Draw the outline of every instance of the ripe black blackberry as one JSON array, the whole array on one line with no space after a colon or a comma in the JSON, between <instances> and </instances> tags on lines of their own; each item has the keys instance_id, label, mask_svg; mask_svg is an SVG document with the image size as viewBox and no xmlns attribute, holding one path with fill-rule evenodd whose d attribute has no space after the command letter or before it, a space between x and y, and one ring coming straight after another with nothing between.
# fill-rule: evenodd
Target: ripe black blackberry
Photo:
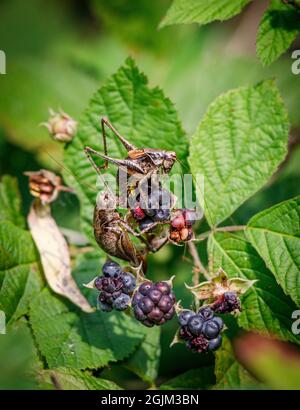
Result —
<instances>
[{"instance_id":1,"label":"ripe black blackberry","mask_svg":"<svg viewBox=\"0 0 300 410\"><path fill-rule=\"evenodd\" d=\"M241 303L239 298L236 293L237 292L226 292L221 296L213 303L212 308L214 312L222 314L229 313L235 311L241 311Z\"/></svg>"},{"instance_id":2,"label":"ripe black blackberry","mask_svg":"<svg viewBox=\"0 0 300 410\"><path fill-rule=\"evenodd\" d=\"M203 353L211 350L215 350L221 345L222 339L220 333L222 330L224 325L222 319L219 317L214 316L214 312L210 307L206 306L199 309L200 310L196 313L190 310L185 310L180 313L178 317L178 321L181 326L179 330L179 338L185 341L188 348L197 353Z\"/></svg>"},{"instance_id":3,"label":"ripe black blackberry","mask_svg":"<svg viewBox=\"0 0 300 410\"><path fill-rule=\"evenodd\" d=\"M140 230L143 230L150 226L155 222L167 222L171 219L171 214L170 210L172 206L172 196L170 192L165 189L159 184L155 189L150 185L148 188L148 195L138 195L138 201L135 205L134 209L131 210L134 219L138 222Z\"/></svg>"},{"instance_id":4,"label":"ripe black blackberry","mask_svg":"<svg viewBox=\"0 0 300 410\"><path fill-rule=\"evenodd\" d=\"M132 305L135 317L138 320L146 326L151 327L155 325L161 325L172 318L175 313L174 305L176 300L170 285L166 282L158 282L154 283L150 281L144 281L139 287L134 294L132 301Z\"/></svg>"},{"instance_id":5,"label":"ripe black blackberry","mask_svg":"<svg viewBox=\"0 0 300 410\"><path fill-rule=\"evenodd\" d=\"M120 265L112 261L108 261L103 266L102 271L103 275L96 278L94 284L94 285L100 292L98 299L98 306L100 310L108 312L114 309L119 310L125 310L129 306L131 298L129 296L133 291L136 285L136 280L134 276L127 272L123 272Z\"/></svg>"}]
</instances>

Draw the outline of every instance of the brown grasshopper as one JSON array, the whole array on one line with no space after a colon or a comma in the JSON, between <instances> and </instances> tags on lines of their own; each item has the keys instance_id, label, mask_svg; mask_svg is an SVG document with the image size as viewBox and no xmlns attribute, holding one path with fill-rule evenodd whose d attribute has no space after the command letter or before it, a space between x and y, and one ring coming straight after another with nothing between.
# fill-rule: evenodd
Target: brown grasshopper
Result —
<instances>
[{"instance_id":1,"label":"brown grasshopper","mask_svg":"<svg viewBox=\"0 0 300 410\"><path fill-rule=\"evenodd\" d=\"M144 254L149 251L155 252L170 240L169 234L161 236L151 232L157 225L165 225L165 222L154 222L151 226L137 233L116 210L116 203L114 195L107 191L99 194L94 213L94 232L96 240L100 247L108 254L128 261L135 266L139 266L145 259L143 253L137 250L132 241L129 234L139 238L146 246ZM139 149L125 139L112 125L106 118L102 118L101 120L104 151L104 155L89 147L85 147L85 152L89 161L99 175L101 175L101 169L107 169L109 162L117 165L119 170L126 168L127 174L137 176L137 180L147 180L148 176L158 172L169 173L176 160L176 153L172 151L167 151L149 148ZM109 127L121 142L126 149L128 154L127 158L123 159L116 159L112 158L107 155L107 146L105 130L105 125ZM100 167L96 165L91 155L98 156L105 160L104 165ZM150 233L144 239L143 235Z\"/></svg>"},{"instance_id":2,"label":"brown grasshopper","mask_svg":"<svg viewBox=\"0 0 300 410\"><path fill-rule=\"evenodd\" d=\"M152 172L157 172L161 170L164 173L169 173L176 160L176 153L173 151L167 151L158 149L146 148L142 148L140 149L126 140L112 125L107 118L103 117L101 120L104 154L101 153L89 147L85 147L84 150L93 167L98 171L100 169L107 169L109 162L121 167L126 168L128 175L137 174L146 175ZM108 156L105 126L106 126L112 130L114 134L123 145L127 151L127 158L123 159L116 159ZM91 156L92 155L100 157L105 160L104 165L100 167L97 166Z\"/></svg>"}]
</instances>

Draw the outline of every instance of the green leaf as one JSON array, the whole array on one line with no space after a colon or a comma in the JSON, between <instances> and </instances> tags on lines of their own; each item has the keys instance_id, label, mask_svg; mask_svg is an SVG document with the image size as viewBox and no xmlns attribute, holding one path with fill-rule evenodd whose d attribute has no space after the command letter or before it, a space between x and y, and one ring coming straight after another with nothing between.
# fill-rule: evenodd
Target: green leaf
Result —
<instances>
[{"instance_id":1,"label":"green leaf","mask_svg":"<svg viewBox=\"0 0 300 410\"><path fill-rule=\"evenodd\" d=\"M286 296L278 285L273 275L266 267L263 261L251 244L241 237L227 233L218 233L210 236L208 250L212 258L215 269L221 266L224 268L230 277L239 277L245 279L252 280L256 279L258 281L241 297L243 311L238 317L238 322L240 326L247 330L252 330L271 335L275 335L281 339L299 343L299 339L291 332L292 320L291 316L293 311L297 309L296 305Z\"/></svg>"},{"instance_id":2,"label":"green leaf","mask_svg":"<svg viewBox=\"0 0 300 410\"><path fill-rule=\"evenodd\" d=\"M200 367L202 368L194 369L190 370L168 381L163 383L160 387L161 390L174 390L181 389L185 390L192 389L192 390L199 389L209 389L215 382L215 378L214 371L213 367Z\"/></svg>"},{"instance_id":3,"label":"green leaf","mask_svg":"<svg viewBox=\"0 0 300 410\"><path fill-rule=\"evenodd\" d=\"M4 175L1 180L0 187L0 220L4 220L9 221L18 226L24 229L25 225L25 220L21 213L21 199L18 187L17 179L7 175Z\"/></svg>"},{"instance_id":4,"label":"green leaf","mask_svg":"<svg viewBox=\"0 0 300 410\"><path fill-rule=\"evenodd\" d=\"M91 100L88 108L80 121L77 135L66 149L64 159L66 165L73 175L65 172L65 178L71 186L75 187L81 203L82 226L88 236L93 240L92 223L93 210L97 193L96 182L97 175L87 160L83 150L85 146L89 146L103 153L103 146L101 134L101 117L106 116L118 131L130 141L141 148L148 147L175 150L179 159L185 160L187 153L187 140L179 122L177 114L171 101L165 97L159 88L148 88L146 77L138 69L132 59L127 59L125 64L101 87ZM126 152L120 145L114 136L108 130L108 155L117 158L126 158Z\"/></svg>"},{"instance_id":5,"label":"green leaf","mask_svg":"<svg viewBox=\"0 0 300 410\"><path fill-rule=\"evenodd\" d=\"M300 303L300 196L276 205L254 216L249 222L246 232L249 239L268 267L273 273L277 281L282 287L285 293L289 295L299 307Z\"/></svg>"},{"instance_id":6,"label":"green leaf","mask_svg":"<svg viewBox=\"0 0 300 410\"><path fill-rule=\"evenodd\" d=\"M0 390L35 389L39 386L35 380L36 372L41 370L41 365L34 343L31 331L28 322L22 319L15 322L7 327L7 333L4 335L0 335L0 360L1 364L0 369Z\"/></svg>"},{"instance_id":7,"label":"green leaf","mask_svg":"<svg viewBox=\"0 0 300 410\"><path fill-rule=\"evenodd\" d=\"M74 118L80 115L86 104L96 83L78 72L72 67L64 63L35 59L24 55L22 58L9 60L7 69L10 75L1 76L0 122L12 142L29 150L39 151L39 157L56 167L55 159L49 158L49 153L57 160L57 153L61 151L62 147L51 139L47 130L38 125L48 119L48 111L50 107L57 109L61 107Z\"/></svg>"},{"instance_id":8,"label":"green leaf","mask_svg":"<svg viewBox=\"0 0 300 410\"><path fill-rule=\"evenodd\" d=\"M110 362L125 359L132 353L145 337L145 332L143 327L124 313L114 312L108 314L103 312L87 313L80 311L74 306L51 293L48 289L44 289L31 303L30 316L30 321L40 350L45 357L50 368L54 368L64 366L78 369L97 368L105 366Z\"/></svg>"},{"instance_id":9,"label":"green leaf","mask_svg":"<svg viewBox=\"0 0 300 410\"><path fill-rule=\"evenodd\" d=\"M223 390L232 389L244 389L253 387L256 383L254 379L250 375L236 360L233 352L230 340L227 337L223 336L223 340L222 345L216 352L215 374L217 383L213 388Z\"/></svg>"},{"instance_id":10,"label":"green leaf","mask_svg":"<svg viewBox=\"0 0 300 410\"><path fill-rule=\"evenodd\" d=\"M121 390L121 388L113 382L108 380L103 379L94 377L77 369L67 368L62 367L52 370L46 370L42 372L39 376L40 381L44 384L47 384L57 389L62 390Z\"/></svg>"},{"instance_id":11,"label":"green leaf","mask_svg":"<svg viewBox=\"0 0 300 410\"><path fill-rule=\"evenodd\" d=\"M289 125L286 111L278 91L273 81L265 81L257 85L236 89L218 97L209 107L207 112L191 140L189 163L193 174L199 174L204 176L204 186L197 186L198 198L203 199L205 216L211 226L215 226L231 215L242 203L264 185L286 155Z\"/></svg>"},{"instance_id":12,"label":"green leaf","mask_svg":"<svg viewBox=\"0 0 300 410\"><path fill-rule=\"evenodd\" d=\"M33 296L39 292L43 284L43 280L38 262L39 258L32 240L30 233L14 225L10 222L2 221L0 225L0 309L5 312L7 321L13 321L17 319L28 312L29 304Z\"/></svg>"},{"instance_id":13,"label":"green leaf","mask_svg":"<svg viewBox=\"0 0 300 410\"><path fill-rule=\"evenodd\" d=\"M25 221L21 214L21 200L17 185L16 179L8 176L3 176L0 186L0 292L0 309L5 312L7 324L10 324L28 312L29 304L33 296L39 292L43 284L43 279L40 271L39 260L39 256L37 252L31 236L29 232L24 230Z\"/></svg>"},{"instance_id":14,"label":"green leaf","mask_svg":"<svg viewBox=\"0 0 300 410\"><path fill-rule=\"evenodd\" d=\"M146 382L151 384L155 382L156 378L157 378L160 358L161 351L160 344L160 327L153 327L155 328L148 329L145 338L141 344L135 352L124 364L127 368L135 373L142 379Z\"/></svg>"},{"instance_id":15,"label":"green leaf","mask_svg":"<svg viewBox=\"0 0 300 410\"><path fill-rule=\"evenodd\" d=\"M161 27L173 24L192 23L198 23L202 25L218 20L222 21L230 18L240 13L243 7L248 4L251 0L217 0L213 1L201 0L174 0L166 15L160 25Z\"/></svg>"},{"instance_id":16,"label":"green leaf","mask_svg":"<svg viewBox=\"0 0 300 410\"><path fill-rule=\"evenodd\" d=\"M277 58L289 48L291 44L296 38L300 29L300 10L298 10L293 6L285 4L280 0L272 0L270 5L264 14L260 23L257 38L257 54L263 64L268 65L275 61Z\"/></svg>"}]
</instances>

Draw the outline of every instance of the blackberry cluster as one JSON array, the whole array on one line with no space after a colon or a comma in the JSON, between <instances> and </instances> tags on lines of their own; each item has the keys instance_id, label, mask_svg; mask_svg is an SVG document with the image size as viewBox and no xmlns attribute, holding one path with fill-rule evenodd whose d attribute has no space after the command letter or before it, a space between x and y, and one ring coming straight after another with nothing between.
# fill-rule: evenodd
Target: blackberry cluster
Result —
<instances>
[{"instance_id":1,"label":"blackberry cluster","mask_svg":"<svg viewBox=\"0 0 300 410\"><path fill-rule=\"evenodd\" d=\"M237 292L226 292L221 296L213 303L212 308L216 313L225 314L225 313L229 313L235 311L241 311L241 303L239 298L236 293Z\"/></svg>"},{"instance_id":2,"label":"blackberry cluster","mask_svg":"<svg viewBox=\"0 0 300 410\"><path fill-rule=\"evenodd\" d=\"M140 230L144 230L150 226L155 222L166 222L170 220L171 216L170 210L171 202L171 196L169 192L160 186L157 190L148 193L146 200L140 196L138 198L139 200L134 209L131 211L134 218L138 223Z\"/></svg>"},{"instance_id":3,"label":"blackberry cluster","mask_svg":"<svg viewBox=\"0 0 300 410\"><path fill-rule=\"evenodd\" d=\"M176 301L175 296L169 284L163 281L154 283L150 281L146 281L142 283L134 294L132 301L132 305L135 317L139 321L148 327L152 327L155 325L161 325L173 318L175 311L174 305Z\"/></svg>"},{"instance_id":4,"label":"blackberry cluster","mask_svg":"<svg viewBox=\"0 0 300 410\"><path fill-rule=\"evenodd\" d=\"M100 310L107 312L109 312L114 309L122 311L126 309L129 306L131 298L129 295L134 291L136 284L136 279L131 273L123 272L121 267L117 262L109 261L103 265L102 271L103 275L96 278L94 284L96 288L100 291L98 298L98 305Z\"/></svg>"},{"instance_id":5,"label":"blackberry cluster","mask_svg":"<svg viewBox=\"0 0 300 410\"><path fill-rule=\"evenodd\" d=\"M192 227L196 220L195 217L195 211L187 209L178 209L175 214L172 220L171 225L170 239L177 243L185 242L191 240L194 236Z\"/></svg>"},{"instance_id":6,"label":"blackberry cluster","mask_svg":"<svg viewBox=\"0 0 300 410\"><path fill-rule=\"evenodd\" d=\"M195 352L200 353L218 349L221 345L222 341L222 337L220 333L224 325L223 321L220 317L214 316L214 311L209 307L203 307L199 309L198 313L188 310L183 311L178 317L179 323L181 326L179 332L179 337L186 342L187 347Z\"/></svg>"}]
</instances>

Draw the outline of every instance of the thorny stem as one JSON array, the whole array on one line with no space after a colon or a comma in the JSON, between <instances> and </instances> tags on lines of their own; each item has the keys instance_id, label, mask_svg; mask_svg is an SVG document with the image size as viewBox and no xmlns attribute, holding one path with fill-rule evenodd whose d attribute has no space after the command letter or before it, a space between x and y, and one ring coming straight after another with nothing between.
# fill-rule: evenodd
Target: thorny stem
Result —
<instances>
[{"instance_id":1,"label":"thorny stem","mask_svg":"<svg viewBox=\"0 0 300 410\"><path fill-rule=\"evenodd\" d=\"M196 241L201 241L206 239L211 233L218 232L228 232L241 231L246 229L246 226L244 225L234 225L232 226L218 227L206 232L205 232L197 237L195 240Z\"/></svg>"}]
</instances>

